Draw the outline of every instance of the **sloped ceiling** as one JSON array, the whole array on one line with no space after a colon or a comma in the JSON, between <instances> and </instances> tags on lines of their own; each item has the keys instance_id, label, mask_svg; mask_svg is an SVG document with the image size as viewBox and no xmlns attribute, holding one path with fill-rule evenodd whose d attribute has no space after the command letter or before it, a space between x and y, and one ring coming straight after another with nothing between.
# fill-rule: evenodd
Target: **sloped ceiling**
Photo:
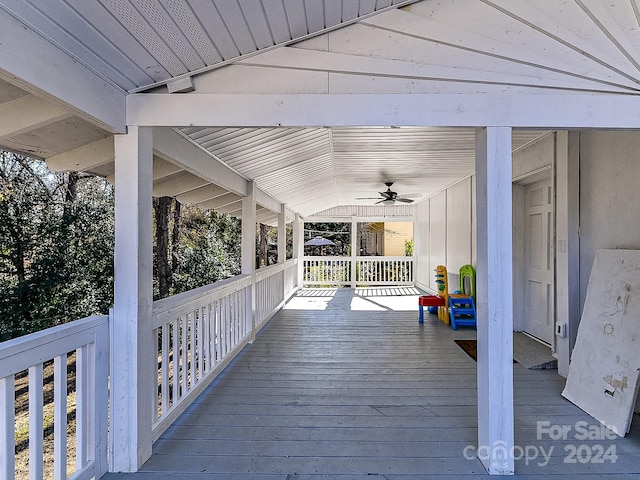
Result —
<instances>
[{"instance_id":1,"label":"sloped ceiling","mask_svg":"<svg viewBox=\"0 0 640 480\"><path fill-rule=\"evenodd\" d=\"M478 94L494 93L556 95L588 94L637 95L640 87L640 7L637 0L577 0L533 2L526 0L423 0L419 2L360 0L233 0L223 1L149 0L56 0L46 1L0 0L0 7L76 60L125 91L166 93L174 80L193 75L194 96L200 93L331 93ZM417 127L397 128L387 125L365 128L219 128L207 125L181 129L181 133L296 212L307 215L339 205L370 204L384 188L383 181L393 181L396 192L418 194L417 202L474 172L474 129ZM109 135L72 115L51 110L48 123L40 121L31 129L10 130L0 140L4 146L46 158ZM156 176L157 190L238 215L237 198L210 185L204 185L180 170ZM513 144L516 150L548 134L544 131L514 131ZM7 87L1 106L10 111L9 102L27 94ZM108 176L113 164L102 164L92 170ZM166 165L156 158L157 169Z\"/></svg>"}]
</instances>

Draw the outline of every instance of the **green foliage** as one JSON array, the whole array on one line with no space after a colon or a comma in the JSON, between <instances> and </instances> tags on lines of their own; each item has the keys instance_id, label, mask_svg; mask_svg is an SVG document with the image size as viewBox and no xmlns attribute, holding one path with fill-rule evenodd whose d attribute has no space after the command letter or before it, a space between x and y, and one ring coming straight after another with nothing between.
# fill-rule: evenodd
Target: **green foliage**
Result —
<instances>
[{"instance_id":1,"label":"green foliage","mask_svg":"<svg viewBox=\"0 0 640 480\"><path fill-rule=\"evenodd\" d=\"M213 211L203 211L195 207L186 207L183 211L182 224L180 230L180 238L177 250L178 261L176 271L173 272L171 293L176 294L240 274L241 256L241 223L239 219L231 217L227 214L219 214Z\"/></svg>"},{"instance_id":2,"label":"green foliage","mask_svg":"<svg viewBox=\"0 0 640 480\"><path fill-rule=\"evenodd\" d=\"M414 250L414 242L413 238L411 239L405 239L404 244L404 252L405 256L413 256Z\"/></svg>"},{"instance_id":3,"label":"green foliage","mask_svg":"<svg viewBox=\"0 0 640 480\"><path fill-rule=\"evenodd\" d=\"M113 217L114 191L105 180L90 176L80 176L76 173L53 174L39 161L4 152L0 156L0 315L3 320L0 326L0 341L93 314L105 313L112 303L114 222Z\"/></svg>"},{"instance_id":4,"label":"green foliage","mask_svg":"<svg viewBox=\"0 0 640 480\"><path fill-rule=\"evenodd\" d=\"M101 178L74 172L58 174L49 171L44 162L0 151L0 342L12 338L94 314L106 314L113 303L114 225L114 188ZM170 294L179 293L239 274L241 261L241 221L227 215L201 211L194 207L183 206L175 212L176 200L174 206L173 226L178 223L169 245L171 263ZM158 283L156 279L154 294L158 298Z\"/></svg>"}]
</instances>

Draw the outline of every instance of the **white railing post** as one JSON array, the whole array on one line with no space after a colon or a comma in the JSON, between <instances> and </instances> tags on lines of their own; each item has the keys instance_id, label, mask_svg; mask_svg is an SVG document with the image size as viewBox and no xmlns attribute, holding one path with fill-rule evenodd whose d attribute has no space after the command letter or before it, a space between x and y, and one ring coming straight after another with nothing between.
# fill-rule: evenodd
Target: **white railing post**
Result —
<instances>
[{"instance_id":1,"label":"white railing post","mask_svg":"<svg viewBox=\"0 0 640 480\"><path fill-rule=\"evenodd\" d=\"M89 449L94 460L96 479L108 471L109 465L108 445L109 415L109 387L108 383L110 359L110 325L113 321L113 309L109 313L109 321L97 327L94 344L89 346L89 366L90 378L88 383L89 393L89 400L88 415L91 420L89 439Z\"/></svg>"},{"instance_id":2,"label":"white railing post","mask_svg":"<svg viewBox=\"0 0 640 480\"><path fill-rule=\"evenodd\" d=\"M359 254L358 242L357 229L358 222L356 217L352 217L351 224L351 250L350 273L350 284L351 288L356 288L358 279L356 277L357 267L357 258Z\"/></svg>"},{"instance_id":3,"label":"white railing post","mask_svg":"<svg viewBox=\"0 0 640 480\"><path fill-rule=\"evenodd\" d=\"M132 126L128 130L128 134L115 136L115 180L116 185L115 218L115 277L114 314L111 326L111 422L110 435L111 470L118 472L135 472L151 455L152 442L151 431L154 380L153 371L155 354L150 327L152 298L152 129Z\"/></svg>"},{"instance_id":4,"label":"white railing post","mask_svg":"<svg viewBox=\"0 0 640 480\"><path fill-rule=\"evenodd\" d=\"M242 249L241 270L242 274L247 274L252 276L251 287L247 293L244 309L246 313L245 318L249 332L250 343L255 339L255 318L256 310L255 299L256 295L255 284L256 228L256 209L255 186L255 182L249 182L247 196L242 199Z\"/></svg>"},{"instance_id":5,"label":"white railing post","mask_svg":"<svg viewBox=\"0 0 640 480\"><path fill-rule=\"evenodd\" d=\"M15 458L13 453L15 449L14 425L15 421L15 385L14 376L0 378L0 413L3 417L4 421L0 421L0 478L9 479L13 478L15 469Z\"/></svg>"},{"instance_id":6,"label":"white railing post","mask_svg":"<svg viewBox=\"0 0 640 480\"><path fill-rule=\"evenodd\" d=\"M480 457L490 475L514 474L514 455L502 455L501 452L512 452L514 443L513 378L513 348L512 221L512 164L511 127L490 127L476 130L477 218L477 301L478 325L477 338L478 344L477 383L478 405L478 434L479 450L489 452L488 458Z\"/></svg>"},{"instance_id":7,"label":"white railing post","mask_svg":"<svg viewBox=\"0 0 640 480\"><path fill-rule=\"evenodd\" d=\"M286 286L286 269L284 269L286 262L286 205L281 203L281 210L278 217L278 237L277 235L278 242L277 246L278 252L278 263L283 265L283 279L282 292L283 298L287 295Z\"/></svg>"},{"instance_id":8,"label":"white railing post","mask_svg":"<svg viewBox=\"0 0 640 480\"><path fill-rule=\"evenodd\" d=\"M43 410L43 364L39 363L36 365L29 367L29 470L30 480L34 480L43 478L43 458L44 438L42 425L44 421ZM82 427L76 427L78 432L82 431Z\"/></svg>"},{"instance_id":9,"label":"white railing post","mask_svg":"<svg viewBox=\"0 0 640 480\"><path fill-rule=\"evenodd\" d=\"M304 286L304 246L304 223L298 213L296 213L293 225L293 248L294 250L293 255L298 261L295 286L300 289Z\"/></svg>"}]
</instances>

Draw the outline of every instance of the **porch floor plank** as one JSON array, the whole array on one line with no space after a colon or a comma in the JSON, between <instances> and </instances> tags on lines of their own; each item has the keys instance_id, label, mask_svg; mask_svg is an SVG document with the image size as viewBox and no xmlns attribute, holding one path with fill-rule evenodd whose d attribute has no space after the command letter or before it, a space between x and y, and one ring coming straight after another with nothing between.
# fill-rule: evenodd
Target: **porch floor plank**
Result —
<instances>
[{"instance_id":1,"label":"porch floor plank","mask_svg":"<svg viewBox=\"0 0 640 480\"><path fill-rule=\"evenodd\" d=\"M477 437L476 364L452 340L476 337L473 329L452 330L429 314L421 326L417 320L417 295L384 296L394 290L323 290L318 296L307 290L292 299L210 386L156 442L152 458L135 474L107 474L106 480L186 480L269 479L287 480L442 479L471 480L489 476L477 458L465 459L465 449L475 448ZM554 370L530 370L514 363L515 431L516 445L538 452L551 452L544 467L541 458L516 460L516 479L602 478L640 478L640 418L636 417L627 438L582 440L576 438L576 422L595 428L598 423L560 395L565 380ZM565 463L572 448L582 446L580 461L597 453L597 445L614 449L618 457L615 461ZM538 422L572 427L566 439L555 440L540 432Z\"/></svg>"}]
</instances>

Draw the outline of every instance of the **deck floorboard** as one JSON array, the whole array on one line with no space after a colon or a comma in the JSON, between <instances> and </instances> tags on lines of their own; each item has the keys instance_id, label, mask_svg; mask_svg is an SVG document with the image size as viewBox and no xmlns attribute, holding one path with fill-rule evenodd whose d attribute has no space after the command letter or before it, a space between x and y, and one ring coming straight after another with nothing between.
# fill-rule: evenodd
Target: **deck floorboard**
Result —
<instances>
[{"instance_id":1,"label":"deck floorboard","mask_svg":"<svg viewBox=\"0 0 640 480\"><path fill-rule=\"evenodd\" d=\"M476 448L477 430L476 363L452 340L476 338L472 328L451 329L429 314L421 326L417 321L417 300L414 289L403 290L414 295L392 296L394 289L362 290L339 289L301 292L262 329L255 342L247 347L156 442L153 455L137 474L107 474L106 480L246 480L269 479L287 480L442 479L468 480L488 477L478 458L465 458L465 450ZM555 370L529 370L516 363L514 367L515 444L540 456L516 460L516 476L506 478L534 479L607 478L640 478L640 418L636 417L627 438L577 440L576 424L596 428L599 423L559 395L565 383ZM572 427L566 439L555 440L540 432L538 422ZM616 451L616 461L596 459L600 446ZM575 463L566 463L573 447L582 449ZM541 452L551 453L543 459Z\"/></svg>"}]
</instances>

